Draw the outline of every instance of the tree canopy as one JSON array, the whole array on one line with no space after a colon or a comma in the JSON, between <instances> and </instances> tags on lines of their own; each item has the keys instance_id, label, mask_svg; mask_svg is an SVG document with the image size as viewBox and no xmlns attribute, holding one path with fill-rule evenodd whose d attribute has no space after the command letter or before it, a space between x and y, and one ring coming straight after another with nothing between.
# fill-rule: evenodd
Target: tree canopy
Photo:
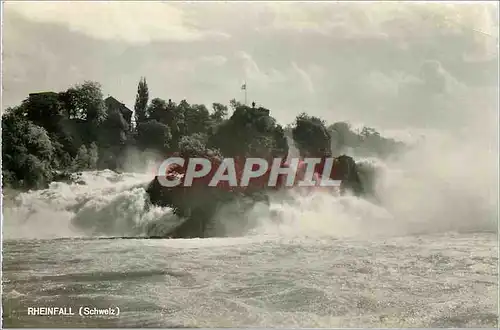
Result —
<instances>
[{"instance_id":1,"label":"tree canopy","mask_svg":"<svg viewBox=\"0 0 500 330\"><path fill-rule=\"evenodd\" d=\"M383 138L373 129L367 127L360 132L354 132L347 123L339 122L329 126L320 118L301 113L293 124L283 127L273 118L269 109L263 107L247 106L233 99L229 101L229 106L221 103L212 103L210 111L204 104L190 104L186 99L177 102L156 97L150 100L149 90L145 78L141 78L138 84L134 113L135 125L130 120L130 112L123 104L111 98L104 100L100 83L87 81L69 88L65 91L30 94L19 106L7 109L2 117L3 184L26 188L38 188L46 186L58 173L105 168L116 170L126 167L124 161L128 148L152 151L164 155L179 152L185 155L220 155L224 157L286 157L288 153L287 136L292 137L303 155L324 155L332 151L337 154L353 149L359 152L370 152L380 155L387 155L396 150L399 145L395 141Z\"/></svg>"}]
</instances>

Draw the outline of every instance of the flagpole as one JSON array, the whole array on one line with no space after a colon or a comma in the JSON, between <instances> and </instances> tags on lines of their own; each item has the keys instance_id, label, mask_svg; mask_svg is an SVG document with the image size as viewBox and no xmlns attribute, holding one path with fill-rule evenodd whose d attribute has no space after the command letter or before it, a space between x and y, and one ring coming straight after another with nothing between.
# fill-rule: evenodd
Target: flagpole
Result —
<instances>
[{"instance_id":1,"label":"flagpole","mask_svg":"<svg viewBox=\"0 0 500 330\"><path fill-rule=\"evenodd\" d=\"M247 85L246 80L244 84L245 88L244 92L245 94L245 107L247 104Z\"/></svg>"}]
</instances>

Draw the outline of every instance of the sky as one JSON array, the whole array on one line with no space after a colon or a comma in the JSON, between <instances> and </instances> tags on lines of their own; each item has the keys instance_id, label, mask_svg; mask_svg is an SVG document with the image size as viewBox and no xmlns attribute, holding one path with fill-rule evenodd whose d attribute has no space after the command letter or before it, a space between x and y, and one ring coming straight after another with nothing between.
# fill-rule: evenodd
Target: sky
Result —
<instances>
[{"instance_id":1,"label":"sky","mask_svg":"<svg viewBox=\"0 0 500 330\"><path fill-rule=\"evenodd\" d=\"M2 108L17 105L32 91L61 91L86 80L101 82L104 96L112 95L133 110L138 81L143 75L147 80L151 97L207 104L218 102L228 104L230 99L245 100L241 85L246 81L248 101L270 109L272 115L284 124L291 122L300 111L319 116L330 122L346 120L382 127L424 126L456 115L437 111L435 106L436 94L453 93L463 95L462 90L498 88L498 8L495 2L485 3L360 3L220 2L51 2L5 1L3 8L3 85Z\"/></svg>"}]
</instances>

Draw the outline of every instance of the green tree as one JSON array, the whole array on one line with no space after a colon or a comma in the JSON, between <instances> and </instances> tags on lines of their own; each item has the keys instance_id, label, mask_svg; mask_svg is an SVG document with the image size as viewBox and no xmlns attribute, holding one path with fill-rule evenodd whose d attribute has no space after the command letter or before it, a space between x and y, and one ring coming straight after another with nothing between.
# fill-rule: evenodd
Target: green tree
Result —
<instances>
[{"instance_id":1,"label":"green tree","mask_svg":"<svg viewBox=\"0 0 500 330\"><path fill-rule=\"evenodd\" d=\"M85 144L89 144L99 139L99 127L105 120L107 116L107 109L103 97L100 84L96 82L87 81L82 84L70 88L65 92L61 93L61 99L64 104L68 118L79 123L77 126L77 134Z\"/></svg>"},{"instance_id":2,"label":"green tree","mask_svg":"<svg viewBox=\"0 0 500 330\"><path fill-rule=\"evenodd\" d=\"M295 124L292 130L293 139L301 155L322 156L330 154L331 143L331 139L325 125L325 122L319 118L302 113L296 117Z\"/></svg>"},{"instance_id":3,"label":"green tree","mask_svg":"<svg viewBox=\"0 0 500 330\"><path fill-rule=\"evenodd\" d=\"M213 134L209 137L208 144L210 148L219 149L225 157L237 156L272 157L286 156L288 149L283 128L277 124L275 119L269 115L269 110L264 108L251 108L232 100L231 103L234 111L232 116L217 126Z\"/></svg>"},{"instance_id":4,"label":"green tree","mask_svg":"<svg viewBox=\"0 0 500 330\"><path fill-rule=\"evenodd\" d=\"M101 90L101 86L98 82L86 81L83 83L70 88L65 92L61 96L66 108L68 114L70 118L77 118L93 124L98 125L104 121L107 114L107 110L103 98L103 94Z\"/></svg>"},{"instance_id":5,"label":"green tree","mask_svg":"<svg viewBox=\"0 0 500 330\"><path fill-rule=\"evenodd\" d=\"M156 150L162 152L168 152L172 138L171 134L170 129L167 125L161 123L155 120L150 120L138 124L137 129L137 143L140 148L145 149L151 149Z\"/></svg>"},{"instance_id":6,"label":"green tree","mask_svg":"<svg viewBox=\"0 0 500 330\"><path fill-rule=\"evenodd\" d=\"M95 169L97 167L98 157L98 148L96 144L92 143L89 147L82 145L79 149L76 157L73 162L73 170L78 171Z\"/></svg>"},{"instance_id":7,"label":"green tree","mask_svg":"<svg viewBox=\"0 0 500 330\"><path fill-rule=\"evenodd\" d=\"M179 152L182 157L203 157L207 151L206 144L206 136L200 133L196 133L188 136L183 136L179 142Z\"/></svg>"},{"instance_id":8,"label":"green tree","mask_svg":"<svg viewBox=\"0 0 500 330\"><path fill-rule=\"evenodd\" d=\"M60 93L49 92L37 93L30 94L28 98L23 101L22 104L14 109L6 110L11 113L15 113L20 116L45 129L49 135L54 147L55 156L52 163L56 167L65 167L69 165L68 162L76 151L73 145L73 140L65 124L67 119L65 108Z\"/></svg>"},{"instance_id":9,"label":"green tree","mask_svg":"<svg viewBox=\"0 0 500 330\"><path fill-rule=\"evenodd\" d=\"M212 112L210 116L212 120L216 122L217 123L219 123L227 117L228 113L228 107L220 103L213 103L212 106Z\"/></svg>"},{"instance_id":10,"label":"green tree","mask_svg":"<svg viewBox=\"0 0 500 330\"><path fill-rule=\"evenodd\" d=\"M332 142L331 141L331 146L334 151L336 155L340 155L346 146L347 147L352 146L350 142L353 142L351 137L353 132L352 132L349 124L345 122L337 122L327 127L330 134Z\"/></svg>"},{"instance_id":11,"label":"green tree","mask_svg":"<svg viewBox=\"0 0 500 330\"><path fill-rule=\"evenodd\" d=\"M148 110L147 112L149 97L149 91L145 76L140 79L140 80L138 85L136 99L134 108L136 125L145 121L148 119Z\"/></svg>"},{"instance_id":12,"label":"green tree","mask_svg":"<svg viewBox=\"0 0 500 330\"><path fill-rule=\"evenodd\" d=\"M211 125L210 114L207 108L203 105L190 105L183 109L186 126L187 132L184 132L189 135L197 133L207 133Z\"/></svg>"},{"instance_id":13,"label":"green tree","mask_svg":"<svg viewBox=\"0 0 500 330\"><path fill-rule=\"evenodd\" d=\"M168 114L168 105L166 101L160 98L154 98L149 105L147 113L149 114L149 118L153 120L155 120L164 124L168 125L169 121Z\"/></svg>"},{"instance_id":14,"label":"green tree","mask_svg":"<svg viewBox=\"0 0 500 330\"><path fill-rule=\"evenodd\" d=\"M89 154L86 146L82 145L79 149L77 155L74 160L73 170L78 171L85 170L89 168Z\"/></svg>"},{"instance_id":15,"label":"green tree","mask_svg":"<svg viewBox=\"0 0 500 330\"><path fill-rule=\"evenodd\" d=\"M100 145L108 147L122 145L126 144L127 140L127 133L129 130L129 125L123 116L121 112L113 109L109 111L108 115L100 130Z\"/></svg>"},{"instance_id":16,"label":"green tree","mask_svg":"<svg viewBox=\"0 0 500 330\"><path fill-rule=\"evenodd\" d=\"M89 148L88 150L89 160L89 164L88 164L90 169L96 169L99 157L99 155L98 146L95 144L97 143L92 143Z\"/></svg>"},{"instance_id":17,"label":"green tree","mask_svg":"<svg viewBox=\"0 0 500 330\"><path fill-rule=\"evenodd\" d=\"M172 137L171 146L172 149L177 149L181 138L186 135L188 131L186 120L186 110L188 106L189 106L185 100L178 105L170 100L169 101L167 107L167 116L165 116L165 123L170 129Z\"/></svg>"},{"instance_id":18,"label":"green tree","mask_svg":"<svg viewBox=\"0 0 500 330\"><path fill-rule=\"evenodd\" d=\"M37 94L32 94L23 102L22 107L24 107L26 114L26 118L35 124L45 128L50 133L57 133L60 129L60 123L64 116L64 111L63 104L58 93L39 93Z\"/></svg>"},{"instance_id":19,"label":"green tree","mask_svg":"<svg viewBox=\"0 0 500 330\"><path fill-rule=\"evenodd\" d=\"M230 106L233 111L233 112L237 110L236 109L244 105L240 102L236 101L236 99L232 99L229 101L230 105Z\"/></svg>"},{"instance_id":20,"label":"green tree","mask_svg":"<svg viewBox=\"0 0 500 330\"><path fill-rule=\"evenodd\" d=\"M8 112L2 118L2 163L3 171L6 175L7 184L30 188L41 188L50 182L53 175L52 168L54 148L47 132L44 128L33 124L24 117L15 112Z\"/></svg>"}]
</instances>

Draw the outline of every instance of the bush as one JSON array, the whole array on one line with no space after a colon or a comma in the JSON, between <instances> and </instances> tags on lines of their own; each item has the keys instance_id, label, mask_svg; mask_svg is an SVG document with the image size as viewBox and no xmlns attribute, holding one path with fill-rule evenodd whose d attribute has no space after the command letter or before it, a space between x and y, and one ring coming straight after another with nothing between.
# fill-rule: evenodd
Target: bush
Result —
<instances>
[{"instance_id":1,"label":"bush","mask_svg":"<svg viewBox=\"0 0 500 330\"><path fill-rule=\"evenodd\" d=\"M45 129L30 122L23 117L15 113L8 113L2 117L2 151L3 171L9 173L3 183L18 186L20 185L29 188L38 188L44 186L50 182L53 162L54 148L50 139Z\"/></svg>"}]
</instances>

